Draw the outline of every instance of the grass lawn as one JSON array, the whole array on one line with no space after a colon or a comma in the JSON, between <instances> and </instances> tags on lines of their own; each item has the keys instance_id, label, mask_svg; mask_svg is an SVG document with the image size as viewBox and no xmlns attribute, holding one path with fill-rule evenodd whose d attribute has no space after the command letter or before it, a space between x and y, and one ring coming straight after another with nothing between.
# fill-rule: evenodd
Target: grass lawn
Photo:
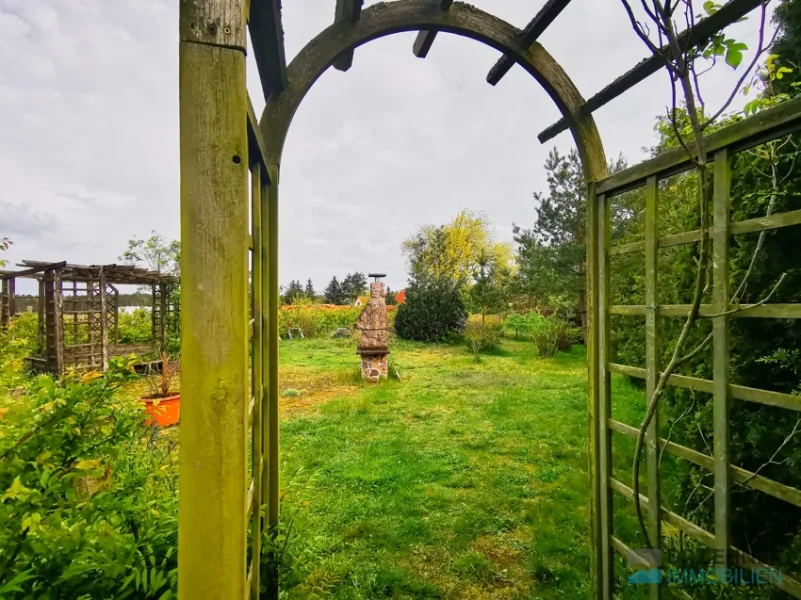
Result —
<instances>
[{"instance_id":1,"label":"grass lawn","mask_svg":"<svg viewBox=\"0 0 801 600\"><path fill-rule=\"evenodd\" d=\"M281 343L282 422L281 426L282 484L285 488L282 518L292 531L284 556L290 598L314 597L322 591L341 599L401 598L506 599L587 598L589 588L586 355L582 346L544 361L530 342L505 340L502 350L476 361L460 346L394 343L390 360L402 378L373 386L360 384L354 347L338 340L294 340ZM621 378L613 380L614 417L634 424L643 411L644 395ZM631 451L622 449L619 476L628 483Z\"/></svg>"}]
</instances>

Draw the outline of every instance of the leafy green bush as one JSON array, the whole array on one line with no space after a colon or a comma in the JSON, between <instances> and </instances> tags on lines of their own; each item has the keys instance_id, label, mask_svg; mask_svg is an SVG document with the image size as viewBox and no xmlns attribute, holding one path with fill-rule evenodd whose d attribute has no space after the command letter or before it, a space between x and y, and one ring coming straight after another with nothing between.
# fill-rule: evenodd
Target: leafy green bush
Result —
<instances>
[{"instance_id":1,"label":"leafy green bush","mask_svg":"<svg viewBox=\"0 0 801 600\"><path fill-rule=\"evenodd\" d=\"M125 400L117 394L119 386L133 375L130 362L117 359L106 373L68 374L59 383L44 375L28 383L25 396L3 410L0 444L0 597L11 600L35 600L122 598L174 598L177 590L177 462L173 456L174 444L155 441L155 431L144 426L142 408L135 400Z\"/></svg>"},{"instance_id":2,"label":"leafy green bush","mask_svg":"<svg viewBox=\"0 0 801 600\"><path fill-rule=\"evenodd\" d=\"M351 328L360 314L362 307L349 307L313 304L301 301L293 305L281 307L279 311L279 331L283 336L288 329L297 327L302 330L305 337L325 336L330 334L339 328Z\"/></svg>"},{"instance_id":3,"label":"leafy green bush","mask_svg":"<svg viewBox=\"0 0 801 600\"><path fill-rule=\"evenodd\" d=\"M36 314L28 313L17 317L11 320L7 333L0 332L0 396L4 389L14 388L24 383L24 357L36 355L38 343L38 319Z\"/></svg>"},{"instance_id":4,"label":"leafy green bush","mask_svg":"<svg viewBox=\"0 0 801 600\"><path fill-rule=\"evenodd\" d=\"M150 311L142 307L134 309L132 312L122 311L119 314L119 340L121 344L130 344L148 342L152 340L152 320Z\"/></svg>"},{"instance_id":5,"label":"leafy green bush","mask_svg":"<svg viewBox=\"0 0 801 600\"><path fill-rule=\"evenodd\" d=\"M575 339L582 337L580 328L571 327L561 318L557 314L547 317L533 311L525 314L515 313L509 314L504 322L504 328L515 332L515 336L522 336L531 338L537 346L541 356L545 358L552 357L558 351L569 351Z\"/></svg>"},{"instance_id":6,"label":"leafy green bush","mask_svg":"<svg viewBox=\"0 0 801 600\"><path fill-rule=\"evenodd\" d=\"M413 283L406 289L406 301L398 307L395 323L395 330L399 337L411 340L430 342L444 341L451 336L461 334L467 322L467 313L460 293L454 286L446 282L437 282L424 285Z\"/></svg>"},{"instance_id":7,"label":"leafy green bush","mask_svg":"<svg viewBox=\"0 0 801 600\"><path fill-rule=\"evenodd\" d=\"M470 352L473 353L475 361L480 362L480 353L497 349L500 345L503 328L502 324L499 319L486 319L483 323L481 319L469 319L467 324L463 333L463 337L465 344Z\"/></svg>"}]
</instances>

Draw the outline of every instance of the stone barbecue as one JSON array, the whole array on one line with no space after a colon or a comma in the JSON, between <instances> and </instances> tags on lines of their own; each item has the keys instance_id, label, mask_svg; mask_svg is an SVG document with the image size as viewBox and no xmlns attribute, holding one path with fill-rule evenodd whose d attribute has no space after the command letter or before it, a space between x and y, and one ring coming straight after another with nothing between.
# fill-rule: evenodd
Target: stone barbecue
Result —
<instances>
[{"instance_id":1,"label":"stone barbecue","mask_svg":"<svg viewBox=\"0 0 801 600\"><path fill-rule=\"evenodd\" d=\"M375 383L383 378L387 378L388 370L388 325L384 283L376 281L370 284L370 298L358 318L355 326L361 333L357 351L361 358L361 378ZM370 274L376 278L380 276Z\"/></svg>"}]
</instances>

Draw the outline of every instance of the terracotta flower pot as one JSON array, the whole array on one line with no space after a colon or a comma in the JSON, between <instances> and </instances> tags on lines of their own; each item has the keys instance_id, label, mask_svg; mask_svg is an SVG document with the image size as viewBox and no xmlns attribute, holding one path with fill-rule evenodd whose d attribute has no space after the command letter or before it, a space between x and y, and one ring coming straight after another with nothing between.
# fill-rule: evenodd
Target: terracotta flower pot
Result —
<instances>
[{"instance_id":1,"label":"terracotta flower pot","mask_svg":"<svg viewBox=\"0 0 801 600\"><path fill-rule=\"evenodd\" d=\"M160 398L152 398L144 397L140 399L145 405L145 410L150 416L145 421L148 426L154 422L159 426L165 427L177 424L180 420L180 392L175 392L169 396Z\"/></svg>"}]
</instances>

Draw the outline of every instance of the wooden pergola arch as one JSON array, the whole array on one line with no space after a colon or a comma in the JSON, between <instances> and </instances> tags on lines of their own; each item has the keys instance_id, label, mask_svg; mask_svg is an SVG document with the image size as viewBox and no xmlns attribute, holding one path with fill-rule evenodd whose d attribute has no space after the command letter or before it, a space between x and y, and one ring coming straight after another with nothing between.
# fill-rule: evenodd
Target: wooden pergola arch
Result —
<instances>
[{"instance_id":1,"label":"wooden pergola arch","mask_svg":"<svg viewBox=\"0 0 801 600\"><path fill-rule=\"evenodd\" d=\"M292 118L306 94L317 80L338 58L375 39L402 32L420 30L422 39L427 39L425 34L440 31L455 34L481 42L501 52L522 67L540 84L560 110L569 127L581 157L586 177L590 181L604 179L607 167L602 142L592 116L576 118L584 101L574 83L556 60L538 42L527 42L518 29L507 22L467 4L454 3L445 11L430 0L404 0L399 2L374 5L364 10L356 22L341 21L324 30L304 47L287 68L285 86L278 94L271 92L259 123L264 140L268 164L280 164L283 147Z\"/></svg>"},{"instance_id":2,"label":"wooden pergola arch","mask_svg":"<svg viewBox=\"0 0 801 600\"><path fill-rule=\"evenodd\" d=\"M586 102L560 65L535 41L571 0L548 0L523 31L477 8L450 0L404 0L376 4L362 11L362 0L336 0L335 22L311 41L287 67L279 0L180 0L180 57L182 300L183 363L179 527L179 591L181 600L249 598L278 597L277 573L262 566L262 531L275 534L279 515L278 386L278 194L281 157L290 122L308 90L330 66L345 72L353 65L354 49L374 39L403 31L420 31L412 49L418 57L425 58L439 30L468 37L497 49L504 55L486 76L492 86L517 62L541 84L562 113L562 119L538 135L543 142L569 127L575 141L589 185L587 267L589 381L588 418L591 570L592 598L610 598L613 589L610 553L615 542L611 530L608 412L609 384L607 317L608 225L604 216L609 196L643 183L687 165L674 157L666 168L662 157L607 178L605 153L591 113L660 69L662 57L643 60ZM733 0L696 26L683 40L695 45L759 5L761 0ZM248 28L266 105L260 121L244 87ZM765 138L747 133L736 138L737 147ZM780 124L796 127L801 106ZM656 367L652 364L647 374L651 382Z\"/></svg>"}]
</instances>

